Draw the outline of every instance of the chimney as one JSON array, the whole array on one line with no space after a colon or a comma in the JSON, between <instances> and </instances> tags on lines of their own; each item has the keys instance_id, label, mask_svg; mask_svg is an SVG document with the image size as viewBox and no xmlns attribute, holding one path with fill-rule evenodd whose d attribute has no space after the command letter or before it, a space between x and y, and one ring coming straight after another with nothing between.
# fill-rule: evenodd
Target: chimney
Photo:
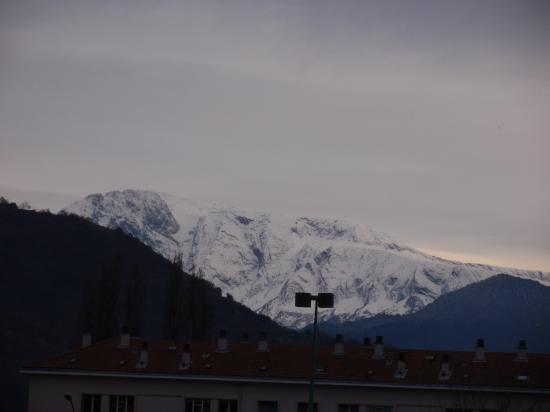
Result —
<instances>
[{"instance_id":1,"label":"chimney","mask_svg":"<svg viewBox=\"0 0 550 412\"><path fill-rule=\"evenodd\" d=\"M148 345L147 341L143 341L142 344L142 348L139 355L139 360L136 366L138 368L146 368L148 364L149 358L149 352Z\"/></svg>"},{"instance_id":2,"label":"chimney","mask_svg":"<svg viewBox=\"0 0 550 412\"><path fill-rule=\"evenodd\" d=\"M398 357L397 368L394 375L394 378L402 379L406 376L408 369L406 368L405 355L404 353L399 353Z\"/></svg>"},{"instance_id":3,"label":"chimney","mask_svg":"<svg viewBox=\"0 0 550 412\"><path fill-rule=\"evenodd\" d=\"M513 360L518 361L526 362L528 361L527 352L527 345L526 340L522 340L524 339L518 341L518 346L517 348L518 350L516 358Z\"/></svg>"},{"instance_id":4,"label":"chimney","mask_svg":"<svg viewBox=\"0 0 550 412\"><path fill-rule=\"evenodd\" d=\"M448 354L444 354L442 358L441 368L439 374L438 379L441 380L449 380L452 372L450 369L450 365L449 356Z\"/></svg>"},{"instance_id":5,"label":"chimney","mask_svg":"<svg viewBox=\"0 0 550 412\"><path fill-rule=\"evenodd\" d=\"M179 368L180 369L188 369L191 365L191 361L190 344L186 342L183 346L181 361Z\"/></svg>"},{"instance_id":6,"label":"chimney","mask_svg":"<svg viewBox=\"0 0 550 412\"><path fill-rule=\"evenodd\" d=\"M219 336L217 340L217 345L216 352L227 352L228 350L228 340L226 335L226 331L224 329L220 329Z\"/></svg>"},{"instance_id":7,"label":"chimney","mask_svg":"<svg viewBox=\"0 0 550 412\"><path fill-rule=\"evenodd\" d=\"M333 354L336 356L342 356L345 354L343 341L343 337L341 334L337 334L336 337L335 345Z\"/></svg>"},{"instance_id":8,"label":"chimney","mask_svg":"<svg viewBox=\"0 0 550 412\"><path fill-rule=\"evenodd\" d=\"M474 361L477 362L484 362L486 361L485 352L485 344L484 339L478 337L475 349L475 357Z\"/></svg>"},{"instance_id":9,"label":"chimney","mask_svg":"<svg viewBox=\"0 0 550 412\"><path fill-rule=\"evenodd\" d=\"M370 337L364 337L363 342L363 346L368 347L372 346L371 345L371 342Z\"/></svg>"},{"instance_id":10,"label":"chimney","mask_svg":"<svg viewBox=\"0 0 550 412\"><path fill-rule=\"evenodd\" d=\"M383 336L376 336L376 341L375 341L373 358L378 359L383 359L384 357L384 349Z\"/></svg>"},{"instance_id":11,"label":"chimney","mask_svg":"<svg viewBox=\"0 0 550 412\"><path fill-rule=\"evenodd\" d=\"M241 342L246 343L250 342L249 341L249 337L248 333L242 333L241 336Z\"/></svg>"},{"instance_id":12,"label":"chimney","mask_svg":"<svg viewBox=\"0 0 550 412\"><path fill-rule=\"evenodd\" d=\"M84 348L90 346L92 342L92 339L91 334L87 333L84 333L82 336L82 348Z\"/></svg>"},{"instance_id":13,"label":"chimney","mask_svg":"<svg viewBox=\"0 0 550 412\"><path fill-rule=\"evenodd\" d=\"M258 343L258 351L261 352L268 352L269 350L268 342L267 338L267 334L264 332L260 332L260 337Z\"/></svg>"},{"instance_id":14,"label":"chimney","mask_svg":"<svg viewBox=\"0 0 550 412\"><path fill-rule=\"evenodd\" d=\"M124 348L125 348L129 347L130 343L130 336L127 332L123 331L124 332L120 335L119 346L119 347Z\"/></svg>"}]
</instances>

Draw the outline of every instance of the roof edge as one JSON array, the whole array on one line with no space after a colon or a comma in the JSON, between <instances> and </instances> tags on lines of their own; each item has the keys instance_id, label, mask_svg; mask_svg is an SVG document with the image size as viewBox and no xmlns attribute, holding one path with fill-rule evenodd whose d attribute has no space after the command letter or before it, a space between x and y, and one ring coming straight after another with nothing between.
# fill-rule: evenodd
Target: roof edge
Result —
<instances>
[{"instance_id":1,"label":"roof edge","mask_svg":"<svg viewBox=\"0 0 550 412\"><path fill-rule=\"evenodd\" d=\"M102 377L144 379L177 380L204 381L219 381L241 383L262 383L267 384L271 383L303 385L309 385L309 379L265 378L216 375L212 376L196 375L182 375L155 373L144 373L136 372L132 373L80 370L46 369L37 368L23 368L18 372L28 375L78 376L85 377ZM428 384L422 385L416 384L398 384L357 381L331 380L319 380L314 383L318 386L343 386L397 389L431 390L450 391L457 391L461 392L468 391L505 393L539 394L550 394L550 389L542 388L525 388L506 386L447 385L438 385Z\"/></svg>"}]
</instances>

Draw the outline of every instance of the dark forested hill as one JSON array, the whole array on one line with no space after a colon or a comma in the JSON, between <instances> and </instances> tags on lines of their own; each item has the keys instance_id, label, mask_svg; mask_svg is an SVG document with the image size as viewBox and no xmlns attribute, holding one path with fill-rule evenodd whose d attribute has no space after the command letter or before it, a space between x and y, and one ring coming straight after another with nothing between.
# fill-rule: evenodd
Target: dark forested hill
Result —
<instances>
[{"instance_id":1,"label":"dark forested hill","mask_svg":"<svg viewBox=\"0 0 550 412\"><path fill-rule=\"evenodd\" d=\"M471 350L477 337L485 338L488 350L501 351L514 351L519 339L527 339L530 351L550 352L550 288L533 281L505 275L498 275L481 282L467 286L459 290L443 295L419 312L404 316L382 316L338 325L326 324L321 327L326 331L342 333L358 339L364 336L383 335L387 343L408 348L432 348L462 350Z\"/></svg>"},{"instance_id":2,"label":"dark forested hill","mask_svg":"<svg viewBox=\"0 0 550 412\"><path fill-rule=\"evenodd\" d=\"M0 374L0 410L23 410L26 397L26 379L17 373L22 364L64 351L78 344L83 330L82 313L83 290L86 281L103 270L117 255L122 267L122 284L133 268L139 267L145 281L143 336L157 338L161 335L168 276L171 267L171 263L134 238L118 230L106 229L76 216L58 215L18 209L14 204L1 203L0 208ZM260 331L266 331L271 339L294 340L304 338L299 333L280 327L268 318L257 314L230 299L223 298L218 290L209 286L206 291L212 308L212 322L211 335L219 328L225 328L230 338L237 338L241 332L248 332L252 338ZM183 275L184 288L190 276Z\"/></svg>"}]
</instances>

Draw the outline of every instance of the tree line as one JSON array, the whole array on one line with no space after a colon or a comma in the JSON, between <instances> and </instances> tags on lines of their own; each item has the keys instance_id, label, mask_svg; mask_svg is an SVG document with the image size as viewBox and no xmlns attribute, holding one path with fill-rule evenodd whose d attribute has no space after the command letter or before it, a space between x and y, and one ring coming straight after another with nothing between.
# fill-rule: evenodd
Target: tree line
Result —
<instances>
[{"instance_id":1,"label":"tree line","mask_svg":"<svg viewBox=\"0 0 550 412\"><path fill-rule=\"evenodd\" d=\"M143 333L146 304L146 283L139 265L135 264L126 269L122 258L118 254L98 272L92 275L83 285L82 308L82 328L84 332L90 333L95 340L101 340L114 336L120 332L138 336ZM164 293L164 308L162 316L162 338L167 339L186 339L201 340L209 337L213 323L214 313L211 302L212 284L205 280L201 271L190 274L184 273L181 255L177 255L171 260L167 275Z\"/></svg>"},{"instance_id":2,"label":"tree line","mask_svg":"<svg viewBox=\"0 0 550 412\"><path fill-rule=\"evenodd\" d=\"M137 336L142 335L144 327L146 294L145 280L140 266L136 263L129 265L125 263L120 255L115 255L112 260L103 265L101 270L87 278L83 283L81 310L81 329L86 333L90 333L95 340L106 339L122 332ZM178 253L170 262L164 293L164 310L162 316L162 338L167 339L189 339L198 340L208 338L214 323L214 312L211 302L211 295L215 287L205 279L201 269L190 274L184 273L182 256ZM32 210L31 205L25 201L19 205L0 195L0 207L25 210ZM50 213L50 210L43 210L38 213ZM59 215L67 215L62 211Z\"/></svg>"}]
</instances>

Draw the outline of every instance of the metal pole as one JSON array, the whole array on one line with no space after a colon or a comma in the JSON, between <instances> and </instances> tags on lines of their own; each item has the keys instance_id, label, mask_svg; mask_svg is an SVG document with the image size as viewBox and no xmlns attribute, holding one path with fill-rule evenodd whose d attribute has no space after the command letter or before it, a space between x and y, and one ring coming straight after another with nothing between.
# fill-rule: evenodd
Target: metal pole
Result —
<instances>
[{"instance_id":1,"label":"metal pole","mask_svg":"<svg viewBox=\"0 0 550 412\"><path fill-rule=\"evenodd\" d=\"M64 395L64 399L68 402L69 402L71 406L72 412L75 412L74 403L73 405L72 395L69 393L65 393Z\"/></svg>"},{"instance_id":2,"label":"metal pole","mask_svg":"<svg viewBox=\"0 0 550 412\"><path fill-rule=\"evenodd\" d=\"M315 303L314 314L313 333L312 342L312 362L310 379L309 392L308 412L314 412L314 385L316 368L317 354L316 350L317 330L317 320L318 304L317 299L314 299Z\"/></svg>"}]
</instances>

